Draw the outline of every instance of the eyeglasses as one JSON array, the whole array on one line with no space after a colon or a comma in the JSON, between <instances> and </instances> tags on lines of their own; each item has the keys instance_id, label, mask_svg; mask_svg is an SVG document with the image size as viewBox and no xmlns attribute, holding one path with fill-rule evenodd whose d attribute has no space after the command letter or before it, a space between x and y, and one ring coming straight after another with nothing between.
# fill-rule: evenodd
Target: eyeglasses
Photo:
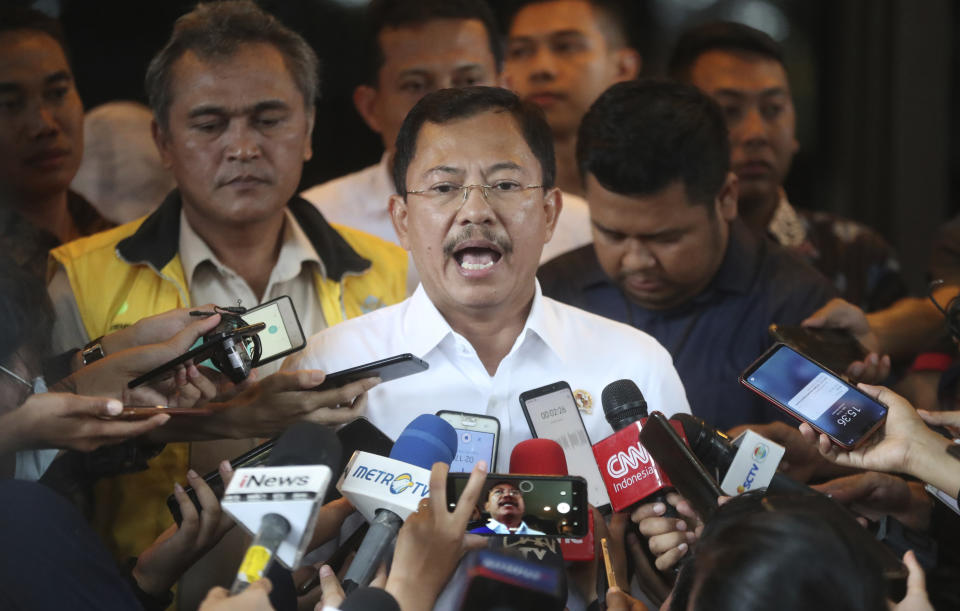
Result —
<instances>
[{"instance_id":1,"label":"eyeglasses","mask_svg":"<svg viewBox=\"0 0 960 611\"><path fill-rule=\"evenodd\" d=\"M497 488L490 491L490 495L499 498L506 495L513 496L521 496L521 492L519 490L512 488Z\"/></svg>"},{"instance_id":2,"label":"eyeglasses","mask_svg":"<svg viewBox=\"0 0 960 611\"><path fill-rule=\"evenodd\" d=\"M418 195L429 199L439 205L449 204L455 201L460 194L460 205L466 202L472 189L479 188L485 200L491 204L504 204L519 203L524 199L526 190L543 188L543 185L523 185L514 181L502 180L490 185L475 184L471 185L460 185L452 183L442 183L428 189L421 190L407 191L405 195Z\"/></svg>"}]
</instances>

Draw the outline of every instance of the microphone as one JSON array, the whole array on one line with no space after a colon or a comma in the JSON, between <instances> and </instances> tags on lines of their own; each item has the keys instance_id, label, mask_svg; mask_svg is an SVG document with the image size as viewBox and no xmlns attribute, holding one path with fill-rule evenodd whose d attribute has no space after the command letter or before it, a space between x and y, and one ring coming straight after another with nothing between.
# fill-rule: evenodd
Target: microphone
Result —
<instances>
[{"instance_id":1,"label":"microphone","mask_svg":"<svg viewBox=\"0 0 960 611\"><path fill-rule=\"evenodd\" d=\"M615 433L593 445L593 452L609 495L613 511L619 512L643 502L663 502L666 508L665 517L678 517L676 511L666 500L666 491L673 489L668 477L657 465L640 441L639 435L648 415L646 402L640 390L632 380L620 379L607 385L602 392L601 400L605 416ZM679 434L683 434L679 424L673 424Z\"/></svg>"},{"instance_id":2,"label":"microphone","mask_svg":"<svg viewBox=\"0 0 960 611\"><path fill-rule=\"evenodd\" d=\"M240 565L230 593L237 594L265 574L275 558L291 571L298 565L313 534L317 514L332 477L332 468L340 464L341 446L335 434L320 424L304 421L290 426L278 439L265 466L238 469L226 490L221 506L231 517L254 537Z\"/></svg>"},{"instance_id":3,"label":"microphone","mask_svg":"<svg viewBox=\"0 0 960 611\"><path fill-rule=\"evenodd\" d=\"M509 473L514 474L541 475L556 475L565 476L569 474L563 448L556 441L545 438L536 438L522 441L514 447L510 459ZM560 547L563 559L569 561L592 561L594 557L594 535L593 512L588 512L588 535L582 539L564 538L560 540Z\"/></svg>"},{"instance_id":4,"label":"microphone","mask_svg":"<svg viewBox=\"0 0 960 611\"><path fill-rule=\"evenodd\" d=\"M670 418L671 422L680 424L690 447L704 465L716 471L723 490L726 494L735 495L750 489L766 487L768 492L775 494L799 494L803 495L818 494L806 485L775 471L784 453L783 447L750 430L733 441L725 434L698 418L689 414L676 414Z\"/></svg>"},{"instance_id":5,"label":"microphone","mask_svg":"<svg viewBox=\"0 0 960 611\"><path fill-rule=\"evenodd\" d=\"M479 550L469 553L464 560L466 568L466 583L460 596L457 608L461 611L487 611L493 609L505 611L524 611L528 609L536 609L544 611L562 611L566 603L566 584L562 566L552 566L487 550Z\"/></svg>"},{"instance_id":6,"label":"microphone","mask_svg":"<svg viewBox=\"0 0 960 611\"><path fill-rule=\"evenodd\" d=\"M456 455L458 440L454 428L443 419L431 414L423 414L414 419L399 436L391 450L389 458L361 451L355 452L336 487L370 523L370 528L346 574L343 584L345 592L350 593L358 587L369 585L406 517L417 510L420 501L429 495L430 472L434 463L441 462L449 465Z\"/></svg>"},{"instance_id":7,"label":"microphone","mask_svg":"<svg viewBox=\"0 0 960 611\"><path fill-rule=\"evenodd\" d=\"M383 589L374 587L360 587L343 600L340 607L340 611L401 611L398 603L394 597Z\"/></svg>"}]
</instances>

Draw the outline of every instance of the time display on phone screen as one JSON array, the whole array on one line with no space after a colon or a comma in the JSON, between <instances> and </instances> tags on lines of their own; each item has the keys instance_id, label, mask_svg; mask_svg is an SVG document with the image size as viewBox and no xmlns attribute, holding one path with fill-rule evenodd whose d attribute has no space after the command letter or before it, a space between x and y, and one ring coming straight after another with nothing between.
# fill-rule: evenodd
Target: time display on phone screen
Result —
<instances>
[{"instance_id":1,"label":"time display on phone screen","mask_svg":"<svg viewBox=\"0 0 960 611\"><path fill-rule=\"evenodd\" d=\"M458 440L458 447L456 456L450 467L450 472L470 472L476 463L482 460L487 462L489 469L493 454L495 435L491 432L485 432L456 428Z\"/></svg>"}]
</instances>

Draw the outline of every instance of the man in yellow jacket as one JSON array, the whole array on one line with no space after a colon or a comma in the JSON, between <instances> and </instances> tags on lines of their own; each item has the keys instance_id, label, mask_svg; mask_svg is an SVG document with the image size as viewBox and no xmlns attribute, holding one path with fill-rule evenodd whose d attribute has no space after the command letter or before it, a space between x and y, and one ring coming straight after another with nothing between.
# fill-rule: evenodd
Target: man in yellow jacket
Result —
<instances>
[{"instance_id":1,"label":"man in yellow jacket","mask_svg":"<svg viewBox=\"0 0 960 611\"><path fill-rule=\"evenodd\" d=\"M311 135L317 86L317 59L305 41L248 1L203 4L178 20L171 38L150 64L145 82L154 114L153 134L161 156L176 178L177 187L151 216L65 245L53 251L50 290L58 315L54 339L60 349L87 344L82 357L89 360L112 350L98 338L155 313L200 304L252 306L290 294L307 336L344 320L404 299L407 257L400 248L359 231L330 226L313 206L295 195L304 162L312 156ZM107 478L96 486L95 525L118 556L135 556L171 523L164 501L190 467L201 473L253 446L249 440L240 446L170 443L142 472ZM302 415L324 422L339 422L356 411L333 410L340 395L305 391L323 377L318 372L276 373L258 370L260 382L236 397L213 417L183 417L167 430L167 439L239 439L270 435ZM278 369L279 361L260 369Z\"/></svg>"}]
</instances>

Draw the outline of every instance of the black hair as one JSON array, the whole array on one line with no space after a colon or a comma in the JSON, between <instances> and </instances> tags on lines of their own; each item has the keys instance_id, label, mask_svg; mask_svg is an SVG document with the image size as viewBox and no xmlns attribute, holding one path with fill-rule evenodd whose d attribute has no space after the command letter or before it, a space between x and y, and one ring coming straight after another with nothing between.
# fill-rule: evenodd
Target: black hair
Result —
<instances>
[{"instance_id":1,"label":"black hair","mask_svg":"<svg viewBox=\"0 0 960 611\"><path fill-rule=\"evenodd\" d=\"M415 154L418 135L425 122L443 124L454 120L472 117L486 111L507 112L513 116L527 144L541 165L543 189L548 189L554 186L556 171L552 132L541 109L532 103L522 101L515 93L501 88L485 86L471 86L460 88L442 89L424 96L407 115L398 133L393 168L393 176L397 193L403 195L407 191L406 172Z\"/></svg>"},{"instance_id":2,"label":"black hair","mask_svg":"<svg viewBox=\"0 0 960 611\"><path fill-rule=\"evenodd\" d=\"M0 34L28 30L48 35L58 43L70 64L70 58L67 44L60 22L38 10L17 6L1 6L0 11Z\"/></svg>"},{"instance_id":3,"label":"black hair","mask_svg":"<svg viewBox=\"0 0 960 611\"><path fill-rule=\"evenodd\" d=\"M786 68L781 46L764 32L740 23L732 22L712 22L689 29L680 35L668 63L668 72L671 77L685 82L690 80L692 67L700 56L709 51L716 50L738 51L756 54L775 61Z\"/></svg>"},{"instance_id":4,"label":"black hair","mask_svg":"<svg viewBox=\"0 0 960 611\"><path fill-rule=\"evenodd\" d=\"M608 46L612 48L619 48L624 46L636 48L637 46L629 26L635 22L635 9L633 3L637 0L583 0L598 14L601 21L600 28L604 33ZM519 4L511 14L509 21L512 27L513 20L517 13L523 8L530 5L554 1L557 0L528 0Z\"/></svg>"},{"instance_id":5,"label":"black hair","mask_svg":"<svg viewBox=\"0 0 960 611\"><path fill-rule=\"evenodd\" d=\"M260 8L250 0L224 0L226 1L200 3L190 12L176 20L170 39L150 62L145 77L145 88L156 120L163 128L167 125L169 109L172 99L171 84L173 65L188 51L192 51L204 59L228 58L236 52L240 45L251 43L263 43L272 45L282 54L286 66L297 87L301 91L308 113L314 107L319 94L319 62L314 51L300 35L287 28L274 17Z\"/></svg>"},{"instance_id":6,"label":"black hair","mask_svg":"<svg viewBox=\"0 0 960 611\"><path fill-rule=\"evenodd\" d=\"M722 111L713 100L692 86L671 81L645 79L615 84L605 91L593 104L585 115L579 128L576 152L578 167L583 178L590 174L607 190L624 195L649 195L657 193L677 180L681 181L692 203L711 204L725 181L730 163L727 129Z\"/></svg>"},{"instance_id":7,"label":"black hair","mask_svg":"<svg viewBox=\"0 0 960 611\"><path fill-rule=\"evenodd\" d=\"M13 246L6 238L3 242L4 249L0 254L0 363L9 366L12 357L19 352L30 355L34 358L41 359L46 357L50 349L51 333L54 318L53 312L42 276L36 273L7 253L7 249Z\"/></svg>"},{"instance_id":8,"label":"black hair","mask_svg":"<svg viewBox=\"0 0 960 611\"><path fill-rule=\"evenodd\" d=\"M675 588L669 611L692 609L696 611L756 611L776 608L780 611L808 610L881 611L886 609L885 595L886 591L881 565L872 553L862 548L849 531L823 512L818 500L805 496L781 497L772 510L762 490L735 497L722 506L707 524L690 557L683 563Z\"/></svg>"},{"instance_id":9,"label":"black hair","mask_svg":"<svg viewBox=\"0 0 960 611\"><path fill-rule=\"evenodd\" d=\"M494 58L497 72L501 72L504 56L504 51L500 33L495 16L485 0L372 0L367 9L364 29L365 47L362 73L363 83L377 88L379 70L387 61L380 43L379 35L386 28L409 28L418 26L437 19L481 20L487 34L490 50Z\"/></svg>"}]
</instances>

